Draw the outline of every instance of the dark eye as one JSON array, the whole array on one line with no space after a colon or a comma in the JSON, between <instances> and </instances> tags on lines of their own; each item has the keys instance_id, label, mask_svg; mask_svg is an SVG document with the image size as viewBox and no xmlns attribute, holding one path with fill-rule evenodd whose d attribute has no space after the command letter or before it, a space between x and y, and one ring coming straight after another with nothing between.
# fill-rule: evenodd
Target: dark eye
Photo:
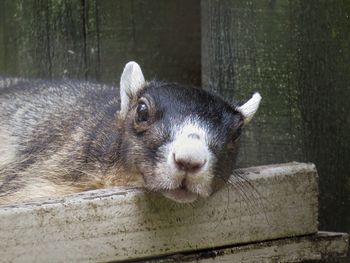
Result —
<instances>
[{"instance_id":1,"label":"dark eye","mask_svg":"<svg viewBox=\"0 0 350 263\"><path fill-rule=\"evenodd\" d=\"M136 120L138 122L144 122L148 121L149 115L149 111L148 107L144 102L140 102L137 107L136 112L137 113Z\"/></svg>"}]
</instances>

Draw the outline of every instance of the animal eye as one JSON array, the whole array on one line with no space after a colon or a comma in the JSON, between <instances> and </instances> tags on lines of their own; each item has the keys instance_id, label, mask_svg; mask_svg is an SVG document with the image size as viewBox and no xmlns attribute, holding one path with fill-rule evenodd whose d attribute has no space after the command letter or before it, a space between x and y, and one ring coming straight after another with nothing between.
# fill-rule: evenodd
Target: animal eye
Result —
<instances>
[{"instance_id":1,"label":"animal eye","mask_svg":"<svg viewBox=\"0 0 350 263\"><path fill-rule=\"evenodd\" d=\"M149 116L149 111L148 107L144 102L140 102L137 107L136 112L137 113L136 120L138 122L146 122L148 120Z\"/></svg>"}]
</instances>

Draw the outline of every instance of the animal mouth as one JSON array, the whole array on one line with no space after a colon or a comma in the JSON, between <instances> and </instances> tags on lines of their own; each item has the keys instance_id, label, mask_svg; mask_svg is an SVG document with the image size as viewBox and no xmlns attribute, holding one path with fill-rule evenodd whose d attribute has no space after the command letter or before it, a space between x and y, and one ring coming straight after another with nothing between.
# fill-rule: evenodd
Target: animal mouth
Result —
<instances>
[{"instance_id":1,"label":"animal mouth","mask_svg":"<svg viewBox=\"0 0 350 263\"><path fill-rule=\"evenodd\" d=\"M196 200L198 196L197 194L190 191L184 186L182 186L180 187L175 189L163 191L162 194L166 197L176 202L181 203L190 203Z\"/></svg>"}]
</instances>

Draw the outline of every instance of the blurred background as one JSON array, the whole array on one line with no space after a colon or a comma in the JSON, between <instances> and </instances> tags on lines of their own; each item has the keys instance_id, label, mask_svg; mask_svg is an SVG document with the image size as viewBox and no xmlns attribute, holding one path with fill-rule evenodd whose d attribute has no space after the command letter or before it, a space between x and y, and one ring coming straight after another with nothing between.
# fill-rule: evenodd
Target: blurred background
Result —
<instances>
[{"instance_id":1,"label":"blurred background","mask_svg":"<svg viewBox=\"0 0 350 263\"><path fill-rule=\"evenodd\" d=\"M124 64L130 60L136 60L141 65L148 80L154 78L201 86L222 95L229 101L233 99L246 100L254 90L261 92L263 99L262 105L255 119L244 133L239 165L246 166L294 161L315 162L320 178L320 229L333 231L350 232L350 24L350 1L304 0L201 0L120 0L116 1L110 0L0 0L0 75L52 79L82 79L117 84Z\"/></svg>"}]
</instances>

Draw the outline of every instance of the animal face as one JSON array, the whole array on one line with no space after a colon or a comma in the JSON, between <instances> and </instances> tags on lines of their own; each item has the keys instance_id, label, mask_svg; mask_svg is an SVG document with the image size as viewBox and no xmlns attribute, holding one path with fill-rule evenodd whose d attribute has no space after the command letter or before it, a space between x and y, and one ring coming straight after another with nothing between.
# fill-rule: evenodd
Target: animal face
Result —
<instances>
[{"instance_id":1,"label":"animal face","mask_svg":"<svg viewBox=\"0 0 350 263\"><path fill-rule=\"evenodd\" d=\"M125 164L130 171L139 173L144 177L145 187L153 191L161 192L165 196L177 202L193 202L199 197L207 197L223 182L227 179L233 170L238 148L237 140L244 125L249 121L256 110L260 100L260 96L255 95L254 100L240 107L231 106L220 98L201 89L185 87L175 84L156 82L145 82L141 71L137 64L129 63L124 70L121 83L121 104L120 119L125 127L123 141L121 147L121 155Z\"/></svg>"}]
</instances>

